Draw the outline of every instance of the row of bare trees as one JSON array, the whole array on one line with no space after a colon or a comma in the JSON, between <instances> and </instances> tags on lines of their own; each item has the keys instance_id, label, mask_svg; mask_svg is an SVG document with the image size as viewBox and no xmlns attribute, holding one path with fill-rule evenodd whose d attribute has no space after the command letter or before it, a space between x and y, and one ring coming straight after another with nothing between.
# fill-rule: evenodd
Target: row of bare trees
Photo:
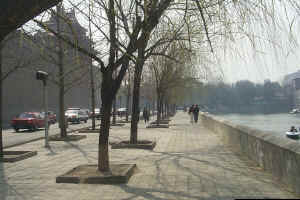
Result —
<instances>
[{"instance_id":1,"label":"row of bare trees","mask_svg":"<svg viewBox=\"0 0 300 200\"><path fill-rule=\"evenodd\" d=\"M81 47L75 42L66 37L57 30L53 30L41 21L35 20L35 22L45 29L53 34L60 40L83 53L89 56L99 63L102 74L101 96L102 101L101 110L102 114L99 142L99 160L98 158L99 169L105 171L109 170L108 153L108 140L112 103L122 82L130 63L133 63L134 73L134 81L133 92L130 143L137 143L137 127L139 111L139 93L143 68L147 60L152 56L166 56L166 59L172 60L172 57L179 55L172 54L168 55L163 53L170 47L172 42L180 40L180 36L184 35L184 26L168 24L168 18L164 17L166 29L157 34L161 38L155 38L150 36L165 11L170 5L171 1L154 2L150 1L148 7L138 2L132 2L132 4L124 4L120 1L108 1L108 4L101 4L104 2L97 2L97 5L100 6L105 13L107 23L101 23L106 25L109 31L105 33L105 28L96 24L97 20L91 17L98 17L96 13L88 16L81 10L74 5L84 16L88 17L89 21L103 34L103 39L109 39L109 51L97 55L87 49ZM174 75L177 75L173 81L178 81L178 70L175 70ZM170 85L169 88L159 92L160 95L171 89ZM175 30L174 34L165 34L171 31L170 27ZM105 65L103 59L106 55L108 61ZM184 55L190 52L186 49L182 51ZM155 82L161 85L166 84L166 82ZM166 71L170 72L173 70L169 67ZM179 62L174 58L173 63ZM185 55L180 57L185 60ZM180 65L184 65L184 62L180 62ZM118 30L117 27L124 27ZM60 18L58 10L56 11ZM186 48L178 46L177 48ZM161 77L166 76L163 73ZM162 96L160 102L162 105ZM163 44L164 48L160 48ZM158 75L156 72L152 74ZM159 105L159 113L161 110ZM50 11L55 13L55 10ZM168 76L163 79L168 79ZM161 119L158 116L158 121Z\"/></svg>"}]
</instances>

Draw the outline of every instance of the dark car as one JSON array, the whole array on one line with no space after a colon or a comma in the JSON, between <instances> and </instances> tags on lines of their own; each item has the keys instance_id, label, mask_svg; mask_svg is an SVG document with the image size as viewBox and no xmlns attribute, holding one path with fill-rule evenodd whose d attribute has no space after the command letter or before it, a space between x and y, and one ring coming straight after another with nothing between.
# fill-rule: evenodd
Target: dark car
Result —
<instances>
[{"instance_id":1,"label":"dark car","mask_svg":"<svg viewBox=\"0 0 300 200\"><path fill-rule=\"evenodd\" d=\"M17 133L19 130L20 129L28 129L34 131L39 129L40 128L45 127L45 120L42 114L38 112L25 112L12 119L11 124L11 125Z\"/></svg>"},{"instance_id":2,"label":"dark car","mask_svg":"<svg viewBox=\"0 0 300 200\"><path fill-rule=\"evenodd\" d=\"M48 120L50 124L55 124L57 122L57 118L55 113L52 111L48 111L48 119L50 120ZM45 115L45 112L42 112L43 115Z\"/></svg>"}]
</instances>

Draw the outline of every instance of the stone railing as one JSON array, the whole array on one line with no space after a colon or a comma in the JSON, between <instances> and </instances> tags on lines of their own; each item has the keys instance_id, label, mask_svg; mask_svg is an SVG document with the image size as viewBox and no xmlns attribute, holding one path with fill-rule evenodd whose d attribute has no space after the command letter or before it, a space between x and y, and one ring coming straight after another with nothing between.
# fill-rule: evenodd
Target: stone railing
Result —
<instances>
[{"instance_id":1,"label":"stone railing","mask_svg":"<svg viewBox=\"0 0 300 200\"><path fill-rule=\"evenodd\" d=\"M265 170L273 174L274 177L289 190L299 195L300 195L300 142L282 136L278 136L278 133L266 132L254 129L244 126L236 125L224 120L217 119L210 115L202 113L200 117L204 126L214 132L220 135L225 145L229 145L234 151L237 151L246 155L251 159L257 162L257 164Z\"/></svg>"}]
</instances>

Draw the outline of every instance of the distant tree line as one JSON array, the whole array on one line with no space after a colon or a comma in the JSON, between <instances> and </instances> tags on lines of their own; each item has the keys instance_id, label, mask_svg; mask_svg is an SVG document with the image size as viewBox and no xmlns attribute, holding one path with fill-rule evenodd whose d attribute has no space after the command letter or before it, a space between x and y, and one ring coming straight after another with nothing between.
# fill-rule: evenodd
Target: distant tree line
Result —
<instances>
[{"instance_id":1,"label":"distant tree line","mask_svg":"<svg viewBox=\"0 0 300 200\"><path fill-rule=\"evenodd\" d=\"M243 113L266 113L287 112L292 107L293 98L286 88L282 87L278 82L273 82L266 80L263 84L259 83L254 83L248 80L242 80L232 84L227 84L222 82L205 84L190 89L190 94L192 94L187 96L186 104L192 104L197 103L205 106L208 111L213 112L219 112L226 113L230 112Z\"/></svg>"}]
</instances>

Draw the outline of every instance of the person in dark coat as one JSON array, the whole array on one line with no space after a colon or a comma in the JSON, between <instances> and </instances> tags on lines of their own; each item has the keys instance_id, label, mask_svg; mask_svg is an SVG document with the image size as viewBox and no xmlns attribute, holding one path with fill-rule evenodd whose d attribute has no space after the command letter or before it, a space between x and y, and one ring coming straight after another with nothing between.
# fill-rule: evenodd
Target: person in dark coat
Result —
<instances>
[{"instance_id":1,"label":"person in dark coat","mask_svg":"<svg viewBox=\"0 0 300 200\"><path fill-rule=\"evenodd\" d=\"M190 116L190 121L193 125L194 121L194 114L193 116L194 105L192 105L189 109L188 113Z\"/></svg>"},{"instance_id":2,"label":"person in dark coat","mask_svg":"<svg viewBox=\"0 0 300 200\"><path fill-rule=\"evenodd\" d=\"M143 117L146 124L149 120L149 113L147 109L146 110L146 106L143 111Z\"/></svg>"},{"instance_id":3,"label":"person in dark coat","mask_svg":"<svg viewBox=\"0 0 300 200\"><path fill-rule=\"evenodd\" d=\"M199 110L198 104L197 106L196 104L193 110L193 112L195 123L197 123L198 122Z\"/></svg>"}]
</instances>

